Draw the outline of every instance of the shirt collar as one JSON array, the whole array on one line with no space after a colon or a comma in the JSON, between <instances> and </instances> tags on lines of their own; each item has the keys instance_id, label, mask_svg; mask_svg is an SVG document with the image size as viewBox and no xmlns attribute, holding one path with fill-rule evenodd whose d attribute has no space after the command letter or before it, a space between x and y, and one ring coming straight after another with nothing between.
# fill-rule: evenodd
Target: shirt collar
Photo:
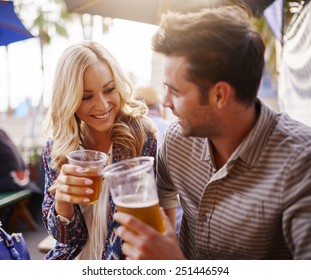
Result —
<instances>
[{"instance_id":1,"label":"shirt collar","mask_svg":"<svg viewBox=\"0 0 311 280\"><path fill-rule=\"evenodd\" d=\"M241 158L244 162L251 166L255 165L265 146L271 132L277 121L277 112L263 103L259 98L255 105L258 111L259 115L257 121L252 129L230 158L228 162L237 160L237 158Z\"/></svg>"},{"instance_id":2,"label":"shirt collar","mask_svg":"<svg viewBox=\"0 0 311 280\"><path fill-rule=\"evenodd\" d=\"M255 165L265 145L268 140L268 136L273 128L276 124L277 120L277 112L263 103L260 99L257 99L255 106L258 113L258 118L253 128L231 156L228 161L228 163L233 162L240 158L249 165L251 166ZM212 159L211 149L210 144L208 138L204 138L204 143L202 148L202 152L200 156L200 160L205 161ZM193 142L198 141L202 142L202 138L198 138Z\"/></svg>"},{"instance_id":3,"label":"shirt collar","mask_svg":"<svg viewBox=\"0 0 311 280\"><path fill-rule=\"evenodd\" d=\"M268 106L263 103L260 99L257 99L255 106L258 113L258 118L253 128L231 156L226 164L228 169L239 158L242 159L245 163L251 166L255 165L258 159L268 140L268 136L275 125L277 121L277 112ZM202 161L212 161L212 157L210 144L208 138L194 137L194 146L202 146L202 151L199 159Z\"/></svg>"}]
</instances>

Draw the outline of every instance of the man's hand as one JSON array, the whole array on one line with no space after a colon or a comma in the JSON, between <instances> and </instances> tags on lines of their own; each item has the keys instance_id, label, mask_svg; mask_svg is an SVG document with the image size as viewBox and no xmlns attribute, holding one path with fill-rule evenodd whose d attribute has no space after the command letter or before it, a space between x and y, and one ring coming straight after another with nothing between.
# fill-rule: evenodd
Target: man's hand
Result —
<instances>
[{"instance_id":1,"label":"man's hand","mask_svg":"<svg viewBox=\"0 0 311 280\"><path fill-rule=\"evenodd\" d=\"M162 260L167 259L185 259L185 258L178 244L175 231L172 227L168 218L161 208L161 213L164 220L166 230L162 234L153 228L134 217L134 216L120 212L114 213L114 219L122 225L117 230L117 235L125 241L122 247L122 252L126 255L128 259L145 259L149 260L154 259Z\"/></svg>"}]
</instances>

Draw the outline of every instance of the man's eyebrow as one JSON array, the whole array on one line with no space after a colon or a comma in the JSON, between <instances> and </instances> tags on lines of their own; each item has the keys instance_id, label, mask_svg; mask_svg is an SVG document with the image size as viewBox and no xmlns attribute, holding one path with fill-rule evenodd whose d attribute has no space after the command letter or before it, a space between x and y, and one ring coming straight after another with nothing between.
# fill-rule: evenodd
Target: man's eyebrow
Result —
<instances>
[{"instance_id":1,"label":"man's eyebrow","mask_svg":"<svg viewBox=\"0 0 311 280\"><path fill-rule=\"evenodd\" d=\"M163 84L167 87L177 92L179 92L179 90L173 86L165 82Z\"/></svg>"}]
</instances>

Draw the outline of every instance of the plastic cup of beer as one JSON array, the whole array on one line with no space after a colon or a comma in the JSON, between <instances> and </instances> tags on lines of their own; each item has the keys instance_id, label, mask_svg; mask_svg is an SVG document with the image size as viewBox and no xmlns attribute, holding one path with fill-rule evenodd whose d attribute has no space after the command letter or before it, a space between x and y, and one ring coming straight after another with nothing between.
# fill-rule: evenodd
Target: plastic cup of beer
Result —
<instances>
[{"instance_id":1,"label":"plastic cup of beer","mask_svg":"<svg viewBox=\"0 0 311 280\"><path fill-rule=\"evenodd\" d=\"M67 158L70 165L71 164L82 168L81 177L85 177L90 179L93 181L93 185L88 185L88 189L89 188L93 189L93 193L88 196L90 200L89 204L93 204L98 200L101 188L101 185L103 177L103 170L105 166L108 159L108 155L104 153L98 151L90 150L76 150L67 154Z\"/></svg>"},{"instance_id":2,"label":"plastic cup of beer","mask_svg":"<svg viewBox=\"0 0 311 280\"><path fill-rule=\"evenodd\" d=\"M154 171L154 157L141 156L143 157L137 157L125 160L106 166L104 170L104 175L106 184L110 189L112 197L118 211L130 214L132 215L161 232L165 230L164 222L162 218L159 206L159 202L155 180Z\"/></svg>"}]
</instances>

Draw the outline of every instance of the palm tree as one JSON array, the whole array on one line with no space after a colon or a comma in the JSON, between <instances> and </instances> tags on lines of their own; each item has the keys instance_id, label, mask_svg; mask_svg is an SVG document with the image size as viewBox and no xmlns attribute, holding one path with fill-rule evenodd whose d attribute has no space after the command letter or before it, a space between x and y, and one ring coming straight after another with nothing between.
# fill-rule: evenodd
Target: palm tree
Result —
<instances>
[{"instance_id":1,"label":"palm tree","mask_svg":"<svg viewBox=\"0 0 311 280\"><path fill-rule=\"evenodd\" d=\"M33 121L31 136L36 138L36 123L40 121L40 116L43 112L44 82L44 54L45 46L51 43L51 38L56 35L62 36L68 38L68 32L66 28L68 22L72 21L72 15L67 12L66 7L63 0L40 0L42 1L34 0L16 0L15 2L16 12L34 36L37 36L40 45L41 61L42 89L41 96ZM29 21L29 15L33 15L31 19ZM28 23L24 19L28 18Z\"/></svg>"},{"instance_id":2,"label":"palm tree","mask_svg":"<svg viewBox=\"0 0 311 280\"><path fill-rule=\"evenodd\" d=\"M40 46L41 58L41 62L42 78L44 75L44 50L46 45L50 44L52 35L59 35L68 38L68 33L66 27L68 22L72 20L72 14L67 13L65 4L64 4L63 0L57 0L49 1L45 0L41 1L35 0L16 0L16 11L19 15L21 19L25 18L29 18L29 15L33 15L33 17L30 21L28 27L32 34L38 37ZM42 90L42 99L44 90Z\"/></svg>"}]
</instances>

